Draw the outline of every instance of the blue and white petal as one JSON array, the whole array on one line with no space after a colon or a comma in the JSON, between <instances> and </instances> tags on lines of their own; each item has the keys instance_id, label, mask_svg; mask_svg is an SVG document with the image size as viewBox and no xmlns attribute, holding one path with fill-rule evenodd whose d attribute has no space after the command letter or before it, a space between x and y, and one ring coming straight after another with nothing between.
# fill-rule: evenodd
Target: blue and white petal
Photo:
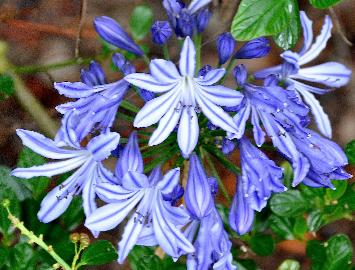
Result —
<instances>
[{"instance_id":1,"label":"blue and white petal","mask_svg":"<svg viewBox=\"0 0 355 270\"><path fill-rule=\"evenodd\" d=\"M91 139L87 146L88 152L89 150L92 155L94 159L94 160L99 161L106 159L117 146L119 142L120 136L118 133L112 132L107 132L109 133L104 133Z\"/></svg>"},{"instance_id":2,"label":"blue and white petal","mask_svg":"<svg viewBox=\"0 0 355 270\"><path fill-rule=\"evenodd\" d=\"M161 93L169 91L178 85L176 80L166 81L160 81L161 77L156 78L151 75L142 73L133 73L126 76L125 76L124 80L140 88L150 91L154 93ZM164 76L163 79L167 79Z\"/></svg>"},{"instance_id":3,"label":"blue and white petal","mask_svg":"<svg viewBox=\"0 0 355 270\"><path fill-rule=\"evenodd\" d=\"M196 58L196 52L195 47L190 37L186 37L181 51L179 65L179 69L182 76L189 76L193 77L195 72L196 65L196 61L195 56Z\"/></svg>"},{"instance_id":4,"label":"blue and white petal","mask_svg":"<svg viewBox=\"0 0 355 270\"><path fill-rule=\"evenodd\" d=\"M162 59L155 59L150 62L149 66L150 72L153 77L159 81L167 83L173 83L177 81L180 77L180 75L174 63L173 62Z\"/></svg>"},{"instance_id":5,"label":"blue and white petal","mask_svg":"<svg viewBox=\"0 0 355 270\"><path fill-rule=\"evenodd\" d=\"M198 118L194 108L188 107L183 109L178 130L178 144L181 150L184 157L188 157L192 152L197 144L199 135L199 131Z\"/></svg>"}]
</instances>

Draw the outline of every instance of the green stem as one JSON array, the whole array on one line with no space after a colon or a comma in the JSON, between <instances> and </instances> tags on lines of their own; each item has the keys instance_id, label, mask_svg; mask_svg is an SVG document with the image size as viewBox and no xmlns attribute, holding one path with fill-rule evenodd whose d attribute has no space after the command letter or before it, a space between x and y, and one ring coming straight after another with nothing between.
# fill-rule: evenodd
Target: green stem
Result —
<instances>
[{"instance_id":1,"label":"green stem","mask_svg":"<svg viewBox=\"0 0 355 270\"><path fill-rule=\"evenodd\" d=\"M24 223L20 221L17 217L13 216L9 209L7 201L2 204L6 209L8 213L8 217L11 222L13 226L20 230L21 234L29 238L30 242L36 243L39 246L44 249L47 253L51 255L52 257L63 269L68 270L72 270L70 266L56 253L51 245L47 245L43 240L41 236L40 237L36 236L33 232L28 230L24 225Z\"/></svg>"},{"instance_id":2,"label":"green stem","mask_svg":"<svg viewBox=\"0 0 355 270\"><path fill-rule=\"evenodd\" d=\"M224 76L221 80L220 84L223 84L225 82L226 78L233 67L235 63L236 59L234 58L232 58L229 62L227 66L226 71Z\"/></svg>"},{"instance_id":3,"label":"green stem","mask_svg":"<svg viewBox=\"0 0 355 270\"><path fill-rule=\"evenodd\" d=\"M195 74L197 75L201 66L201 48L202 36L201 34L197 34L196 36L195 34L194 40L196 51L196 67Z\"/></svg>"},{"instance_id":4,"label":"green stem","mask_svg":"<svg viewBox=\"0 0 355 270\"><path fill-rule=\"evenodd\" d=\"M147 65L151 64L150 63L150 60L148 56L145 54L142 56L142 58Z\"/></svg>"},{"instance_id":5,"label":"green stem","mask_svg":"<svg viewBox=\"0 0 355 270\"><path fill-rule=\"evenodd\" d=\"M164 57L166 60L170 60L170 57L168 47L166 43L163 45L163 53Z\"/></svg>"},{"instance_id":6,"label":"green stem","mask_svg":"<svg viewBox=\"0 0 355 270\"><path fill-rule=\"evenodd\" d=\"M14 81L14 95L20 105L30 114L37 124L38 126L47 136L54 137L58 129L58 125L48 114L45 108L38 101L27 88L19 76L15 72L10 71L9 73Z\"/></svg>"},{"instance_id":7,"label":"green stem","mask_svg":"<svg viewBox=\"0 0 355 270\"><path fill-rule=\"evenodd\" d=\"M207 162L207 163L210 168L212 172L212 173L217 180L220 188L222 192L228 203L232 202L231 201L231 199L225 186L217 171L211 158L209 153L206 151L201 147L200 149L201 153L201 156L203 156Z\"/></svg>"}]
</instances>

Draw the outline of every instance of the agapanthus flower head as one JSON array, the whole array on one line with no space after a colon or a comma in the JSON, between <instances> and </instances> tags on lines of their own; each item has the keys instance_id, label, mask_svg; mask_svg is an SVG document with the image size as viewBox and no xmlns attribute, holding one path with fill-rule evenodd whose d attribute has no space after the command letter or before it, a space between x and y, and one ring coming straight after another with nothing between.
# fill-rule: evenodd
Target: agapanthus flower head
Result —
<instances>
[{"instance_id":1,"label":"agapanthus flower head","mask_svg":"<svg viewBox=\"0 0 355 270\"><path fill-rule=\"evenodd\" d=\"M113 19L109 17L105 16L101 16L94 19L94 26L96 31L100 36L104 40L110 44L119 48L125 50L134 54L141 57L144 53L141 48L137 45L124 29Z\"/></svg>"},{"instance_id":2,"label":"agapanthus flower head","mask_svg":"<svg viewBox=\"0 0 355 270\"><path fill-rule=\"evenodd\" d=\"M332 133L331 125L327 115L324 111L320 104L313 94L323 94L328 93L331 89L324 89L303 83L307 82L322 84L327 87L341 87L348 83L351 75L351 70L339 63L333 62L329 62L310 67L303 68L302 65L309 63L317 57L325 47L327 42L331 35L332 23L330 17L326 16L321 32L313 44L312 22L306 15L304 11L300 12L304 38L304 44L299 52L286 51L280 55L284 60L284 64L258 71L254 74L256 78L264 78L271 74L277 74L283 80L301 94L304 100L310 107L317 125L322 134L331 139Z\"/></svg>"},{"instance_id":3,"label":"agapanthus flower head","mask_svg":"<svg viewBox=\"0 0 355 270\"><path fill-rule=\"evenodd\" d=\"M219 64L221 65L225 63L226 63L233 53L236 45L236 42L231 33L227 32L220 34L217 38L216 42L218 55L219 59Z\"/></svg>"},{"instance_id":4,"label":"agapanthus flower head","mask_svg":"<svg viewBox=\"0 0 355 270\"><path fill-rule=\"evenodd\" d=\"M269 41L268 39L264 37L260 37L247 42L238 50L234 56L234 58L239 59L247 59L260 58L266 56L270 51L270 46Z\"/></svg>"},{"instance_id":5,"label":"agapanthus flower head","mask_svg":"<svg viewBox=\"0 0 355 270\"><path fill-rule=\"evenodd\" d=\"M126 81L136 86L161 95L146 103L136 116L134 123L134 127L147 127L159 122L158 128L153 132L148 145L155 145L164 141L179 123L178 132L178 143L182 153L186 158L190 155L194 149L197 143L199 134L199 128L197 114L200 110L213 124L227 131L234 133L238 133L238 127L227 113L222 110L219 106L234 106L239 104L243 97L239 92L220 85L215 85L224 75L225 69L214 69L207 73L203 78L195 77L196 60L195 59L196 51L193 43L188 36L185 41L181 52L179 66L179 72L173 62L161 59L152 60L150 64L150 74L137 73L131 74L125 77Z\"/></svg>"},{"instance_id":6,"label":"agapanthus flower head","mask_svg":"<svg viewBox=\"0 0 355 270\"><path fill-rule=\"evenodd\" d=\"M96 186L101 182L114 182L115 178L111 172L104 168L101 162L109 156L112 150L116 148L120 138L119 134L113 132L109 133L105 133L91 139L86 147L76 147L72 145L66 145L71 148L58 147L54 141L36 132L23 130L17 130L17 134L22 140L23 144L35 152L47 158L61 161L51 162L43 165L26 168L18 168L12 171L12 175L23 178L29 178L39 176L45 176L49 177L76 170L73 174L62 183L47 194L41 203L41 207L38 213L38 218L43 222L47 223L57 218L66 210L74 196L82 193L83 201L83 205L86 216L90 215L96 208L95 198L96 194Z\"/></svg>"},{"instance_id":7,"label":"agapanthus flower head","mask_svg":"<svg viewBox=\"0 0 355 270\"><path fill-rule=\"evenodd\" d=\"M187 8L182 0L163 0L163 5L167 12L168 17L171 24L175 32L178 37L183 37L192 36L196 32L202 32L206 27L209 21L211 15L206 8L211 1L212 0L193 0Z\"/></svg>"},{"instance_id":8,"label":"agapanthus flower head","mask_svg":"<svg viewBox=\"0 0 355 270\"><path fill-rule=\"evenodd\" d=\"M133 133L123 151L116 168L116 174L119 179L119 185L111 183L102 183L96 188L100 198L109 203L108 204L95 210L86 220L85 224L89 229L97 231L106 231L112 229L122 222L126 217L130 215L129 221L126 225L122 238L119 243L118 251L119 255L118 262L123 263L129 252L136 244L148 246L160 245L163 250L172 257L178 257L182 253L189 253L195 251L192 245L177 227L185 225L188 221L189 217L183 207L173 207L170 202L164 200L163 197L171 194L178 184L180 177L180 170L176 168L169 171L164 175L161 172L160 167L155 168L148 177L142 173L143 167L141 154L138 147L137 138L135 133ZM134 213L129 215L134 208Z\"/></svg>"},{"instance_id":9,"label":"agapanthus flower head","mask_svg":"<svg viewBox=\"0 0 355 270\"><path fill-rule=\"evenodd\" d=\"M157 21L152 25L151 30L152 38L153 42L159 45L163 45L169 40L173 33L171 28L169 22L165 21Z\"/></svg>"}]
</instances>

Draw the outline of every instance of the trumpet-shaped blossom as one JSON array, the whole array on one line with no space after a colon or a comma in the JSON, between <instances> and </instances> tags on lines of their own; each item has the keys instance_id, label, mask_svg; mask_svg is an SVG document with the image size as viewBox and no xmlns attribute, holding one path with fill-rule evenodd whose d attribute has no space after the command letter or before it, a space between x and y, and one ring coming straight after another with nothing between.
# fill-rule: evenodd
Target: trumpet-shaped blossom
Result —
<instances>
[{"instance_id":1,"label":"trumpet-shaped blossom","mask_svg":"<svg viewBox=\"0 0 355 270\"><path fill-rule=\"evenodd\" d=\"M197 156L193 154L190 159L190 165L186 188L185 199L186 206L193 219L186 228L184 233L190 241L194 243L195 253L188 254L187 263L187 270L193 270L216 269L231 270L236 268L232 263L232 256L230 252L231 244L223 227L222 221L214 205L210 183Z\"/></svg>"},{"instance_id":2,"label":"trumpet-shaped blossom","mask_svg":"<svg viewBox=\"0 0 355 270\"><path fill-rule=\"evenodd\" d=\"M106 16L102 16L95 18L94 22L94 26L96 31L100 36L104 40L110 44L139 56L142 56L144 53L141 48L137 45L124 29L113 19Z\"/></svg>"},{"instance_id":3,"label":"trumpet-shaped blossom","mask_svg":"<svg viewBox=\"0 0 355 270\"><path fill-rule=\"evenodd\" d=\"M76 101L66 103L56 107L57 110L64 115L62 122L62 126L59 131L56 137L56 143L69 143L79 147L79 142L88 135L94 128L103 131L107 131L112 125L115 119L117 110L126 93L129 88L129 84L123 80L112 83L107 83L102 69L97 63L93 62L90 66L89 70L82 70L82 78L83 82L70 83L70 82L55 83L55 87L59 93L67 97L77 99Z\"/></svg>"},{"instance_id":4,"label":"trumpet-shaped blossom","mask_svg":"<svg viewBox=\"0 0 355 270\"><path fill-rule=\"evenodd\" d=\"M202 32L206 27L209 21L211 15L210 14L206 7L212 0L193 0L187 8L184 3L180 0L163 0L163 5L167 12L168 17L171 24L175 32L178 37L183 37L192 36L196 32Z\"/></svg>"},{"instance_id":5,"label":"trumpet-shaped blossom","mask_svg":"<svg viewBox=\"0 0 355 270\"><path fill-rule=\"evenodd\" d=\"M147 127L159 122L158 128L153 133L149 141L149 145L155 145L164 141L179 123L178 132L178 144L182 152L185 157L189 156L194 149L197 143L199 135L199 127L197 113L201 110L206 117L215 125L229 132L235 133L239 134L238 127L230 116L218 106L236 106L241 102L243 95L237 91L225 87L220 85L215 85L225 74L225 69L215 69L210 71L203 77L194 78L196 63L195 57L196 53L194 45L190 38L187 36L182 49L179 65L180 73L172 62L161 59L152 60L150 64L150 74L136 73L126 76L125 80L134 85L152 92L163 94L146 103L136 116L134 123L134 127Z\"/></svg>"},{"instance_id":6,"label":"trumpet-shaped blossom","mask_svg":"<svg viewBox=\"0 0 355 270\"><path fill-rule=\"evenodd\" d=\"M45 176L49 177L61 174L75 170L75 172L61 184L49 192L41 202L41 207L38 213L38 219L45 223L52 221L61 215L67 208L75 195L82 193L84 211L87 217L96 209L95 196L96 198L96 187L101 181L106 182L114 182L114 175L104 167L101 162L109 156L112 150L116 148L120 138L119 134L114 132L102 134L90 140L86 147L80 147L68 149L59 147L51 140L36 132L23 130L17 130L17 134L22 140L23 144L31 149L35 152L49 159L60 160L55 162L51 162L40 166L36 166L28 168L17 168L10 173L16 177L25 178L30 178L38 176Z\"/></svg>"},{"instance_id":7,"label":"trumpet-shaped blossom","mask_svg":"<svg viewBox=\"0 0 355 270\"><path fill-rule=\"evenodd\" d=\"M183 207L173 207L170 202L164 200L163 197L171 193L178 184L180 177L180 170L176 168L169 171L163 176L159 167L155 168L148 177L141 173L143 169L142 163L142 159L137 142L136 135L133 133L120 158L119 164L116 168L116 173L120 181L120 185L109 183L102 183L97 187L97 191L100 197L108 203L108 204L95 210L86 220L85 224L90 230L99 231L106 231L114 228L123 221L123 219L130 215L130 217L127 223L121 240L118 247L119 256L118 261L122 264L129 252L136 244L141 245L160 245L163 250L172 257L177 257L182 250L185 253L193 252L194 248L184 235L179 228L188 222L189 217ZM133 209L135 213L130 214Z\"/></svg>"},{"instance_id":8,"label":"trumpet-shaped blossom","mask_svg":"<svg viewBox=\"0 0 355 270\"><path fill-rule=\"evenodd\" d=\"M278 74L280 78L287 83L301 94L305 101L310 107L317 125L322 134L330 138L332 134L331 124L327 115L324 111L319 102L313 94L323 94L328 93L331 89L324 89L306 84L303 82L312 82L321 84L327 87L341 87L348 83L352 72L342 64L335 62L328 62L318 65L310 67L300 67L315 59L325 47L327 42L331 35L332 23L330 17L326 16L321 32L313 44L312 22L302 10L301 14L301 21L303 30L304 42L303 46L299 52L286 51L280 55L284 60L284 64L265 69L255 73L255 78L264 78L270 74Z\"/></svg>"},{"instance_id":9,"label":"trumpet-shaped blossom","mask_svg":"<svg viewBox=\"0 0 355 270\"><path fill-rule=\"evenodd\" d=\"M282 183L283 170L279 167L262 152L257 147L253 146L249 140L243 137L239 140L239 144L241 160L242 175L240 179L243 184L244 195L247 199L246 200L252 209L260 211L265 207L268 200L273 192L282 192L286 190L286 188Z\"/></svg>"}]
</instances>

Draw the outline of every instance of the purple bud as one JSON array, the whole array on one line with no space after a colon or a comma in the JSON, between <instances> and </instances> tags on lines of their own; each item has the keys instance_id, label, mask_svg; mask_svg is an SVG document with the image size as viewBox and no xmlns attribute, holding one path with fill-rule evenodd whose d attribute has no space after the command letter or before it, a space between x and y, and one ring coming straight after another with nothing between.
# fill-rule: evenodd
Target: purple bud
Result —
<instances>
[{"instance_id":1,"label":"purple bud","mask_svg":"<svg viewBox=\"0 0 355 270\"><path fill-rule=\"evenodd\" d=\"M212 125L212 122L208 121L206 125L209 130L216 130L217 129L217 125L216 127L213 123Z\"/></svg>"},{"instance_id":2,"label":"purple bud","mask_svg":"<svg viewBox=\"0 0 355 270\"><path fill-rule=\"evenodd\" d=\"M122 73L126 76L130 74L135 73L135 71L136 71L134 66L129 62L126 62L122 67L121 69Z\"/></svg>"},{"instance_id":3,"label":"purple bud","mask_svg":"<svg viewBox=\"0 0 355 270\"><path fill-rule=\"evenodd\" d=\"M211 193L214 197L218 192L218 182L216 178L214 177L209 177L208 180L209 185L210 185Z\"/></svg>"},{"instance_id":4,"label":"purple bud","mask_svg":"<svg viewBox=\"0 0 355 270\"><path fill-rule=\"evenodd\" d=\"M115 66L120 70L121 70L123 66L126 62L125 57L120 53L114 53L112 57L112 61Z\"/></svg>"},{"instance_id":5,"label":"purple bud","mask_svg":"<svg viewBox=\"0 0 355 270\"><path fill-rule=\"evenodd\" d=\"M254 210L250 207L248 203L247 198L244 193L243 188L242 180L240 177L238 180L237 190L235 195L233 199L232 205L230 210L229 221L231 228L235 231L240 235L242 235L250 231L254 220Z\"/></svg>"},{"instance_id":6,"label":"purple bud","mask_svg":"<svg viewBox=\"0 0 355 270\"><path fill-rule=\"evenodd\" d=\"M190 13L185 9L183 9L179 15L179 16L177 19L177 25L176 34L181 37L192 36L193 36L194 28L194 20Z\"/></svg>"},{"instance_id":7,"label":"purple bud","mask_svg":"<svg viewBox=\"0 0 355 270\"><path fill-rule=\"evenodd\" d=\"M138 92L141 98L146 102L147 102L155 98L156 97L154 93L143 89L138 88Z\"/></svg>"},{"instance_id":8,"label":"purple bud","mask_svg":"<svg viewBox=\"0 0 355 270\"><path fill-rule=\"evenodd\" d=\"M232 55L236 45L236 42L232 35L228 32L227 32L220 34L217 38L217 42L216 42L219 60L219 64L224 64L231 56Z\"/></svg>"},{"instance_id":9,"label":"purple bud","mask_svg":"<svg viewBox=\"0 0 355 270\"><path fill-rule=\"evenodd\" d=\"M234 58L239 59L245 59L260 58L266 56L270 51L270 45L268 39L264 38L265 37L261 37L252 40L244 44L237 52L234 56Z\"/></svg>"},{"instance_id":10,"label":"purple bud","mask_svg":"<svg viewBox=\"0 0 355 270\"><path fill-rule=\"evenodd\" d=\"M184 191L183 187L179 184L178 183L171 193L167 194L163 194L163 199L166 201L170 201L172 206L175 206L180 198L184 195Z\"/></svg>"},{"instance_id":11,"label":"purple bud","mask_svg":"<svg viewBox=\"0 0 355 270\"><path fill-rule=\"evenodd\" d=\"M270 87L271 86L277 86L280 80L278 76L279 75L271 74L267 76L264 80L264 86Z\"/></svg>"},{"instance_id":12,"label":"purple bud","mask_svg":"<svg viewBox=\"0 0 355 270\"><path fill-rule=\"evenodd\" d=\"M152 25L151 29L152 39L154 43L161 45L165 44L170 38L172 35L172 30L169 24L169 22L165 21L157 21Z\"/></svg>"},{"instance_id":13,"label":"purple bud","mask_svg":"<svg viewBox=\"0 0 355 270\"><path fill-rule=\"evenodd\" d=\"M204 77L209 71L213 70L213 67L210 65L204 65L199 71L198 73L198 77L203 78L204 78Z\"/></svg>"},{"instance_id":14,"label":"purple bud","mask_svg":"<svg viewBox=\"0 0 355 270\"><path fill-rule=\"evenodd\" d=\"M196 28L199 33L203 32L206 28L210 20L212 14L211 13L208 9L204 9L197 14L196 19Z\"/></svg>"},{"instance_id":15,"label":"purple bud","mask_svg":"<svg viewBox=\"0 0 355 270\"><path fill-rule=\"evenodd\" d=\"M140 48L133 40L114 19L106 16L96 17L94 21L94 26L96 30L100 37L110 44L139 56L143 55L144 53Z\"/></svg>"},{"instance_id":16,"label":"purple bud","mask_svg":"<svg viewBox=\"0 0 355 270\"><path fill-rule=\"evenodd\" d=\"M239 86L240 86L244 85L247 81L248 73L246 68L245 65L241 64L239 65L237 65L233 70L233 74L236 81L238 85Z\"/></svg>"},{"instance_id":17,"label":"purple bud","mask_svg":"<svg viewBox=\"0 0 355 270\"><path fill-rule=\"evenodd\" d=\"M90 64L88 69L82 69L81 72L81 81L86 84L90 86L92 86L101 85L106 83L106 78L103 70L101 66L101 65L94 61L93 60Z\"/></svg>"},{"instance_id":18,"label":"purple bud","mask_svg":"<svg viewBox=\"0 0 355 270\"><path fill-rule=\"evenodd\" d=\"M230 153L235 149L235 145L233 141L229 140L230 139L223 138L222 143L222 151L224 155L228 155Z\"/></svg>"}]
</instances>

